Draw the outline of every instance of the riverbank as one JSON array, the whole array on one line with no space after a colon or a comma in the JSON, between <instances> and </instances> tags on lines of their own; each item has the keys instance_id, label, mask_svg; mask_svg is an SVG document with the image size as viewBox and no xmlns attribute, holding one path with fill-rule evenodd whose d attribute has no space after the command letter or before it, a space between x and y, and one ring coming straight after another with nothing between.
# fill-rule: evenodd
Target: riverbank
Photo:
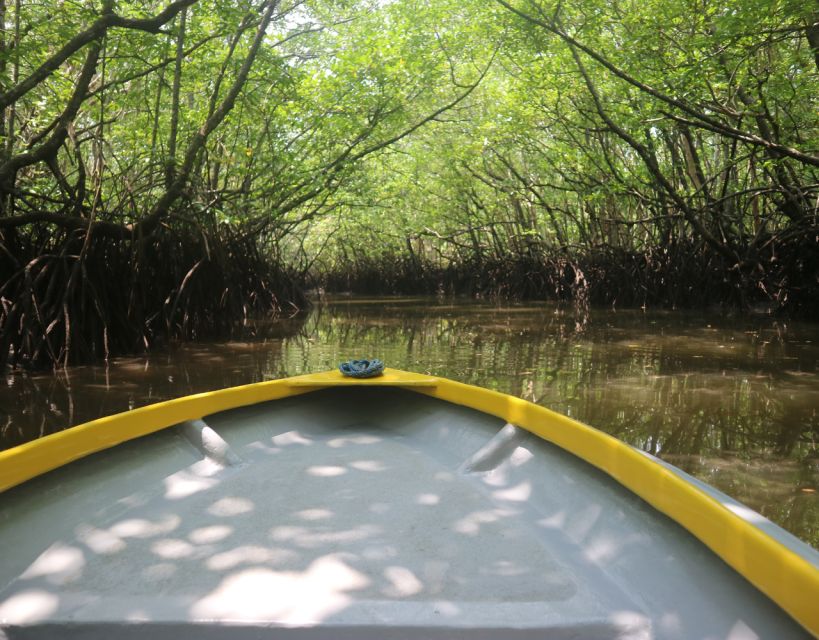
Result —
<instances>
[{"instance_id":1,"label":"riverbank","mask_svg":"<svg viewBox=\"0 0 819 640\"><path fill-rule=\"evenodd\" d=\"M563 252L538 250L527 254L509 253L464 259L433 260L406 252L355 256L343 264L331 264L313 275L313 281L329 293L348 292L359 295L457 295L518 301L545 300L571 302L578 310L591 307L683 309L701 310L717 308L738 313L764 314L819 322L819 242L806 241L778 247L752 265L733 265L700 243L679 243L641 252L604 247Z\"/></svg>"}]
</instances>

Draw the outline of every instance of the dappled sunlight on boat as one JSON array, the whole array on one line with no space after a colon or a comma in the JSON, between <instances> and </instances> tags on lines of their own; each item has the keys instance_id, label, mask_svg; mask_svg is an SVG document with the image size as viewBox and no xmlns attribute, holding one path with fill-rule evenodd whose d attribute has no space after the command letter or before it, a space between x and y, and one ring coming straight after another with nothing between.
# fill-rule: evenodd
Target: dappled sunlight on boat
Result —
<instances>
[{"instance_id":1,"label":"dappled sunlight on boat","mask_svg":"<svg viewBox=\"0 0 819 640\"><path fill-rule=\"evenodd\" d=\"M350 463L349 466L358 471L371 472L379 472L387 470L387 468L383 462L374 460L358 460Z\"/></svg>"},{"instance_id":2,"label":"dappled sunlight on boat","mask_svg":"<svg viewBox=\"0 0 819 640\"><path fill-rule=\"evenodd\" d=\"M59 609L59 596L43 590L30 589L15 594L6 600L0 602L0 621L17 625L30 624L47 619Z\"/></svg>"},{"instance_id":3,"label":"dappled sunlight on boat","mask_svg":"<svg viewBox=\"0 0 819 640\"><path fill-rule=\"evenodd\" d=\"M229 496L216 500L207 510L208 513L215 516L227 518L250 513L254 510L254 503L247 498L235 496Z\"/></svg>"},{"instance_id":4,"label":"dappled sunlight on boat","mask_svg":"<svg viewBox=\"0 0 819 640\"><path fill-rule=\"evenodd\" d=\"M383 576L390 585L382 589L382 593L386 596L392 598L406 598L420 594L424 589L423 584L411 570L405 567L399 566L389 566L384 569Z\"/></svg>"},{"instance_id":5,"label":"dappled sunlight on boat","mask_svg":"<svg viewBox=\"0 0 819 640\"><path fill-rule=\"evenodd\" d=\"M639 547L647 542L646 536L639 534L634 534L620 537L608 536L594 537L584 544L584 556L588 561L602 566L615 561L620 557L626 547Z\"/></svg>"},{"instance_id":6,"label":"dappled sunlight on boat","mask_svg":"<svg viewBox=\"0 0 819 640\"><path fill-rule=\"evenodd\" d=\"M347 471L344 467L338 466L314 466L308 468L305 472L309 475L317 477L333 477L345 474Z\"/></svg>"},{"instance_id":7,"label":"dappled sunlight on boat","mask_svg":"<svg viewBox=\"0 0 819 640\"><path fill-rule=\"evenodd\" d=\"M567 515L563 510L541 519L536 523L545 528L554 529L564 529L567 518Z\"/></svg>"},{"instance_id":8,"label":"dappled sunlight on boat","mask_svg":"<svg viewBox=\"0 0 819 640\"><path fill-rule=\"evenodd\" d=\"M369 435L360 435L356 436L346 436L329 439L326 443L328 447L335 448L340 448L349 445L365 445L376 444L380 442L381 438Z\"/></svg>"},{"instance_id":9,"label":"dappled sunlight on boat","mask_svg":"<svg viewBox=\"0 0 819 640\"><path fill-rule=\"evenodd\" d=\"M256 545L244 545L213 554L206 559L206 567L213 571L221 572L233 569L239 566L268 565L282 565L297 562L300 554L292 550Z\"/></svg>"},{"instance_id":10,"label":"dappled sunlight on boat","mask_svg":"<svg viewBox=\"0 0 819 640\"><path fill-rule=\"evenodd\" d=\"M196 602L190 609L190 614L197 619L249 620L253 621L272 620L285 625L319 623L349 604L351 597L348 592L362 589L370 583L369 579L346 564L344 554L330 554L316 559L303 571L275 571L264 568L249 568L225 577L213 591Z\"/></svg>"},{"instance_id":11,"label":"dappled sunlight on boat","mask_svg":"<svg viewBox=\"0 0 819 640\"><path fill-rule=\"evenodd\" d=\"M333 517L333 513L330 509L316 508L311 509L307 509L297 512L294 514L297 518L309 521L327 520Z\"/></svg>"},{"instance_id":12,"label":"dappled sunlight on boat","mask_svg":"<svg viewBox=\"0 0 819 640\"><path fill-rule=\"evenodd\" d=\"M42 577L48 583L55 586L61 586L73 581L81 576L86 563L85 556L81 549L63 544L57 543L50 548L22 573L20 577L23 580L31 580Z\"/></svg>"},{"instance_id":13,"label":"dappled sunlight on boat","mask_svg":"<svg viewBox=\"0 0 819 640\"><path fill-rule=\"evenodd\" d=\"M165 538L156 541L151 545L150 549L152 553L166 560L174 560L189 557L194 554L195 547L185 540L174 538Z\"/></svg>"},{"instance_id":14,"label":"dappled sunlight on boat","mask_svg":"<svg viewBox=\"0 0 819 640\"><path fill-rule=\"evenodd\" d=\"M136 609L126 613L124 618L127 622L132 623L139 623L150 622L151 618L149 614L145 611L140 609Z\"/></svg>"},{"instance_id":15,"label":"dappled sunlight on boat","mask_svg":"<svg viewBox=\"0 0 819 640\"><path fill-rule=\"evenodd\" d=\"M759 635L754 632L746 623L739 619L731 628L725 638L725 640L759 640Z\"/></svg>"},{"instance_id":16,"label":"dappled sunlight on boat","mask_svg":"<svg viewBox=\"0 0 819 640\"><path fill-rule=\"evenodd\" d=\"M126 542L122 538L108 530L85 524L80 524L75 530L78 540L87 546L89 550L100 555L110 555L118 553L125 548Z\"/></svg>"},{"instance_id":17,"label":"dappled sunlight on boat","mask_svg":"<svg viewBox=\"0 0 819 640\"><path fill-rule=\"evenodd\" d=\"M532 490L532 486L530 481L523 481L515 486L492 492L493 498L503 501L524 502L531 496Z\"/></svg>"},{"instance_id":18,"label":"dappled sunlight on boat","mask_svg":"<svg viewBox=\"0 0 819 640\"><path fill-rule=\"evenodd\" d=\"M639 612L633 611L620 611L611 615L609 619L615 626L619 632L623 637L630 638L650 640L653 635L651 631L651 620L645 615Z\"/></svg>"},{"instance_id":19,"label":"dappled sunlight on boat","mask_svg":"<svg viewBox=\"0 0 819 640\"><path fill-rule=\"evenodd\" d=\"M217 470L214 469L215 465L197 463L198 469L192 468L180 471L164 479L165 491L165 497L170 500L185 498L189 496L206 490L214 486L218 482L212 477L207 477ZM200 472L205 470L205 474Z\"/></svg>"},{"instance_id":20,"label":"dappled sunlight on boat","mask_svg":"<svg viewBox=\"0 0 819 640\"><path fill-rule=\"evenodd\" d=\"M725 507L746 521L755 524L766 523L767 519L745 506L740 504L723 502Z\"/></svg>"},{"instance_id":21,"label":"dappled sunlight on boat","mask_svg":"<svg viewBox=\"0 0 819 640\"><path fill-rule=\"evenodd\" d=\"M363 524L356 527L344 529L340 529L336 527L321 528L289 525L285 526L278 526L271 528L268 534L269 538L276 542L287 542L300 549L314 549L324 547L332 547L365 540L385 532L382 528L371 524Z\"/></svg>"},{"instance_id":22,"label":"dappled sunlight on boat","mask_svg":"<svg viewBox=\"0 0 819 640\"><path fill-rule=\"evenodd\" d=\"M302 445L306 446L311 444L314 441L309 437L304 436L297 431L290 431L274 436L272 439L273 444L279 447L285 447L295 445Z\"/></svg>"},{"instance_id":23,"label":"dappled sunlight on boat","mask_svg":"<svg viewBox=\"0 0 819 640\"><path fill-rule=\"evenodd\" d=\"M234 529L232 526L222 525L211 525L195 529L188 534L188 539L195 544L209 544L221 542L233 533Z\"/></svg>"},{"instance_id":24,"label":"dappled sunlight on boat","mask_svg":"<svg viewBox=\"0 0 819 640\"><path fill-rule=\"evenodd\" d=\"M167 534L179 528L182 523L182 519L179 515L173 514L165 514L154 521L141 518L131 518L117 522L108 529L109 533L120 538L131 538L144 539L159 535Z\"/></svg>"},{"instance_id":25,"label":"dappled sunlight on boat","mask_svg":"<svg viewBox=\"0 0 819 640\"><path fill-rule=\"evenodd\" d=\"M501 517L511 513L498 509L478 511L470 513L454 522L453 530L458 533L472 537L479 535L484 525L495 523L499 521Z\"/></svg>"}]
</instances>

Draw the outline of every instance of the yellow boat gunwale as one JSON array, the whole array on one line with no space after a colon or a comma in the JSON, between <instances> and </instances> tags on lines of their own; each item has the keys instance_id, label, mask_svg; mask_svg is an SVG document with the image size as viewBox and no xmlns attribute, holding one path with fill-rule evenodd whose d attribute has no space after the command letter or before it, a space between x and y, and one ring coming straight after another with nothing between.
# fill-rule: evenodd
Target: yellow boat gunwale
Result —
<instances>
[{"instance_id":1,"label":"yellow boat gunwale","mask_svg":"<svg viewBox=\"0 0 819 640\"><path fill-rule=\"evenodd\" d=\"M718 500L659 462L616 438L548 409L510 395L442 378L387 368L384 376L368 379L344 378L338 370L274 380L191 395L101 418L0 452L0 493L31 479L86 456L181 423L219 412L336 386L391 386L403 388L492 415L523 428L571 453L599 469L690 532L730 566L765 594L813 635L819 638L819 569L811 562L738 515Z\"/></svg>"}]
</instances>

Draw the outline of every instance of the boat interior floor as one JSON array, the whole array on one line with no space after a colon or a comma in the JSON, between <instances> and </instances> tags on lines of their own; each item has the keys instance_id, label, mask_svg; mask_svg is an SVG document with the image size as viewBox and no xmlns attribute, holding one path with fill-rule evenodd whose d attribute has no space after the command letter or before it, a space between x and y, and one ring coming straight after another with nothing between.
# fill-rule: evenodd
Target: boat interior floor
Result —
<instances>
[{"instance_id":1,"label":"boat interior floor","mask_svg":"<svg viewBox=\"0 0 819 640\"><path fill-rule=\"evenodd\" d=\"M727 639L808 637L804 630L682 528L582 460L497 418L406 390L367 387L329 389L204 417L85 458L0 495L0 638L11 640L53 638L153 638L174 640L238 638L370 639L437 638Z\"/></svg>"}]
</instances>

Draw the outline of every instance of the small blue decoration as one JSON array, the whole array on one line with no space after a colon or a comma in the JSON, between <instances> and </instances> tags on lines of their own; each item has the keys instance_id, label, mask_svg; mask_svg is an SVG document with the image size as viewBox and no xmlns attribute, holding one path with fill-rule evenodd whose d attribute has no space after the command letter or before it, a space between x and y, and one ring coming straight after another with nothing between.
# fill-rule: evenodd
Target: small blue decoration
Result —
<instances>
[{"instance_id":1,"label":"small blue decoration","mask_svg":"<svg viewBox=\"0 0 819 640\"><path fill-rule=\"evenodd\" d=\"M384 364L380 359L373 359L371 360L353 360L340 364L339 369L344 376L356 378L366 378L378 376L383 374Z\"/></svg>"}]
</instances>

